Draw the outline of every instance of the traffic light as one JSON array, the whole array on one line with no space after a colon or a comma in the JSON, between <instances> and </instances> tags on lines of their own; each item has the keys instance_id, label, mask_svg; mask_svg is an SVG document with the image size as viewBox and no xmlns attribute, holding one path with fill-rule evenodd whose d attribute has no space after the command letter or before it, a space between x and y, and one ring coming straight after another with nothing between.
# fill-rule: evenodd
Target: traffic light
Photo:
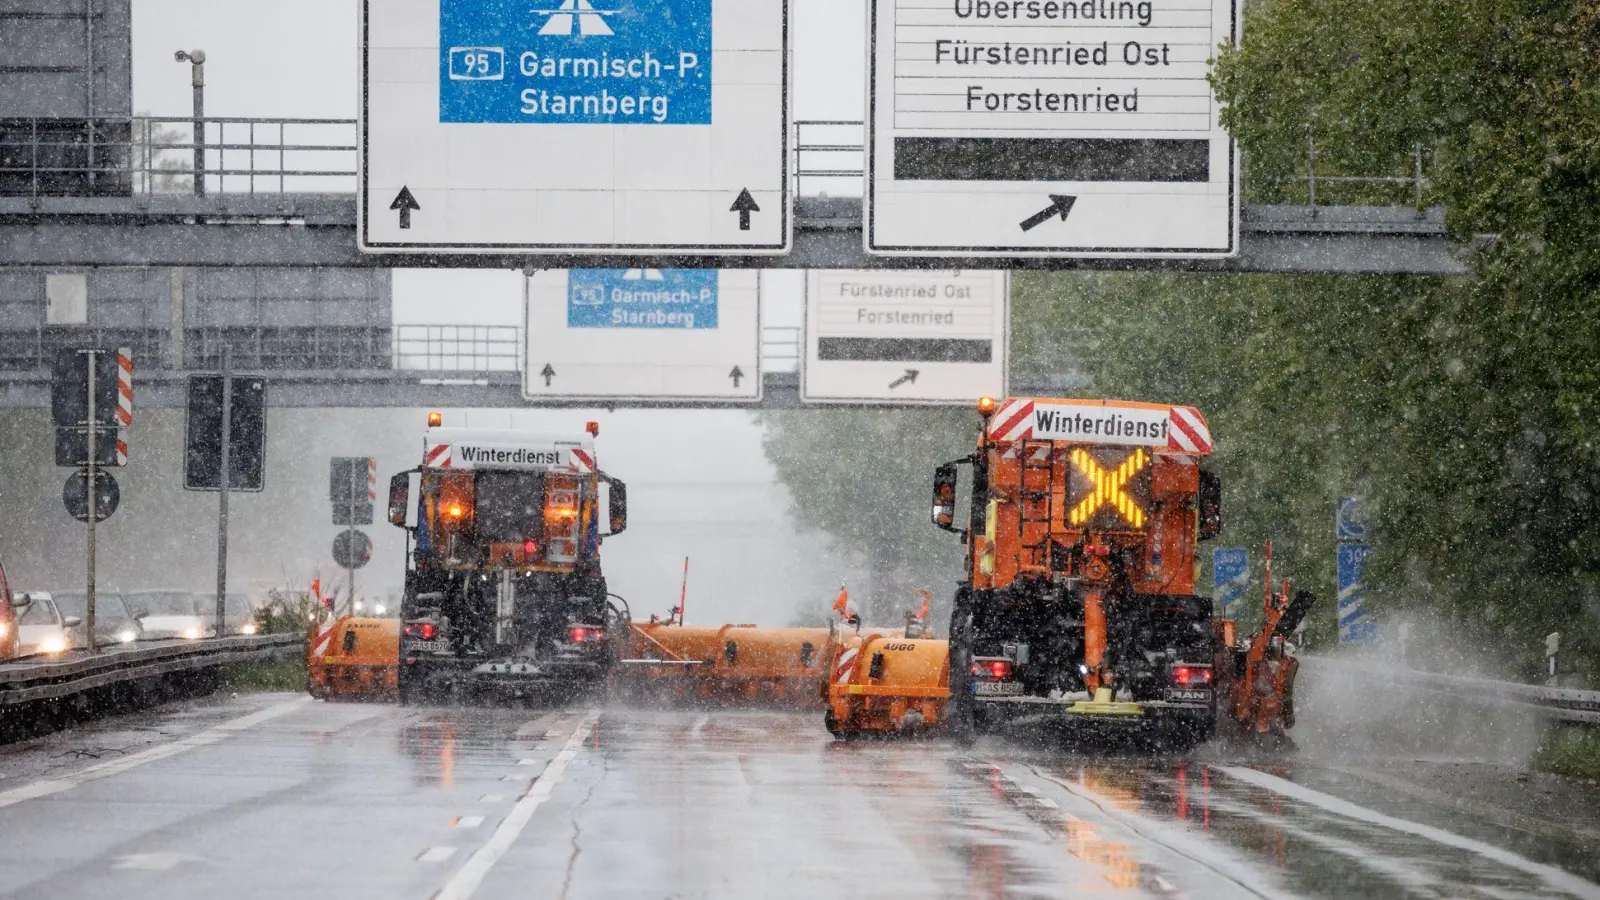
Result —
<instances>
[{"instance_id":1,"label":"traffic light","mask_svg":"<svg viewBox=\"0 0 1600 900\"><path fill-rule=\"evenodd\" d=\"M74 428L88 426L88 365L85 351L75 348L59 349L53 358L51 404L54 425L58 428ZM95 416L97 425L109 429L117 428L118 390L118 355L115 349L95 349Z\"/></svg>"},{"instance_id":2,"label":"traffic light","mask_svg":"<svg viewBox=\"0 0 1600 900\"><path fill-rule=\"evenodd\" d=\"M221 490L221 459L224 392L223 375L190 375L187 387L185 463L185 490ZM264 484L265 450L265 380L258 376L231 376L231 399L229 421L229 491L262 491Z\"/></svg>"},{"instance_id":3,"label":"traffic light","mask_svg":"<svg viewBox=\"0 0 1600 900\"><path fill-rule=\"evenodd\" d=\"M373 524L373 486L371 482L372 461L365 457L336 457L330 461L330 499L333 507L332 524L342 526L357 526Z\"/></svg>"}]
</instances>

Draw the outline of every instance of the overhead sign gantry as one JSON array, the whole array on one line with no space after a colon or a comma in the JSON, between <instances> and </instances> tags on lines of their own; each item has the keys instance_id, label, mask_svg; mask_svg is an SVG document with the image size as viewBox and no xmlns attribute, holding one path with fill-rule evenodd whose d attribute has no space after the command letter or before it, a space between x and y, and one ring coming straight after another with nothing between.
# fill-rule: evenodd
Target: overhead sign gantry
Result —
<instances>
[{"instance_id":1,"label":"overhead sign gantry","mask_svg":"<svg viewBox=\"0 0 1600 900\"><path fill-rule=\"evenodd\" d=\"M1091 257L1228 257L1238 253L1238 167L1234 145L1222 126L1207 72L1218 45L1235 40L1238 24L1236 0L869 0L869 98L865 243L869 254Z\"/></svg>"},{"instance_id":2,"label":"overhead sign gantry","mask_svg":"<svg viewBox=\"0 0 1600 900\"><path fill-rule=\"evenodd\" d=\"M789 250L792 227L789 190L788 0L452 0L441 2L363 0L358 241L366 252L774 254Z\"/></svg>"}]
</instances>

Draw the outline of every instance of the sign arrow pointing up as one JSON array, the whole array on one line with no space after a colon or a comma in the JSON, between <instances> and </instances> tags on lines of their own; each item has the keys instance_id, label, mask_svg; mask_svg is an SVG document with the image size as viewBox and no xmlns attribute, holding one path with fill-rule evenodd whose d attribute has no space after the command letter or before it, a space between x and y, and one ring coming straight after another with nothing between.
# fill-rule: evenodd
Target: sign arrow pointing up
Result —
<instances>
[{"instance_id":1,"label":"sign arrow pointing up","mask_svg":"<svg viewBox=\"0 0 1600 900\"><path fill-rule=\"evenodd\" d=\"M1066 221L1075 204L1076 196L1054 195L1049 195L1052 204L1021 222L1020 226L1022 231L1027 232L1051 219L1058 215L1062 221Z\"/></svg>"},{"instance_id":2,"label":"sign arrow pointing up","mask_svg":"<svg viewBox=\"0 0 1600 900\"><path fill-rule=\"evenodd\" d=\"M739 227L741 231L750 231L750 220L752 212L759 212L760 208L751 195L747 188L741 190L741 191L729 211L739 213Z\"/></svg>"},{"instance_id":3,"label":"sign arrow pointing up","mask_svg":"<svg viewBox=\"0 0 1600 900\"><path fill-rule=\"evenodd\" d=\"M745 375L739 366L735 365L730 372L729 375L733 383L734 388L738 388L742 379Z\"/></svg>"},{"instance_id":4,"label":"sign arrow pointing up","mask_svg":"<svg viewBox=\"0 0 1600 900\"><path fill-rule=\"evenodd\" d=\"M547 387L551 386L552 379L556 376L556 372L551 364L547 363L540 372L540 376L544 378Z\"/></svg>"},{"instance_id":5,"label":"sign arrow pointing up","mask_svg":"<svg viewBox=\"0 0 1600 900\"><path fill-rule=\"evenodd\" d=\"M911 369L907 369L902 377L890 383L887 387L891 390L895 389L904 384L915 382L919 374L919 370Z\"/></svg>"},{"instance_id":6,"label":"sign arrow pointing up","mask_svg":"<svg viewBox=\"0 0 1600 900\"><path fill-rule=\"evenodd\" d=\"M411 212L421 210L420 205L410 191L408 186L403 186L390 206L390 210L399 210L399 228L408 230L411 226Z\"/></svg>"}]
</instances>

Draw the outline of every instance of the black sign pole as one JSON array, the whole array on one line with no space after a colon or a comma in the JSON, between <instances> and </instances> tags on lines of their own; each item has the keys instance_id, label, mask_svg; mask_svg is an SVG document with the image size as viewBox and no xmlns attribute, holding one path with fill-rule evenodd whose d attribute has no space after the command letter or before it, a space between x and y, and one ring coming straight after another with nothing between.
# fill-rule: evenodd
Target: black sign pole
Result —
<instances>
[{"instance_id":1,"label":"black sign pole","mask_svg":"<svg viewBox=\"0 0 1600 900\"><path fill-rule=\"evenodd\" d=\"M98 517L97 465L98 431L96 401L96 371L100 351L90 350L83 354L87 369L87 461L86 476L87 480L86 601L84 624L87 652L93 654L97 652L95 632L96 580L96 521Z\"/></svg>"},{"instance_id":2,"label":"black sign pole","mask_svg":"<svg viewBox=\"0 0 1600 900\"><path fill-rule=\"evenodd\" d=\"M226 588L229 508L231 423L231 405L232 395L228 348L224 346L221 351L222 360L221 425L219 513L217 565L217 587L215 611L215 637L221 637L225 635L224 600Z\"/></svg>"},{"instance_id":3,"label":"black sign pole","mask_svg":"<svg viewBox=\"0 0 1600 900\"><path fill-rule=\"evenodd\" d=\"M356 467L352 461L347 467L347 475L350 489L348 493L349 515L346 536L347 542L345 560L347 567L347 614L355 616L355 588L354 583L355 571L354 564L355 518L357 491ZM362 487L365 482L365 472L362 471Z\"/></svg>"}]
</instances>

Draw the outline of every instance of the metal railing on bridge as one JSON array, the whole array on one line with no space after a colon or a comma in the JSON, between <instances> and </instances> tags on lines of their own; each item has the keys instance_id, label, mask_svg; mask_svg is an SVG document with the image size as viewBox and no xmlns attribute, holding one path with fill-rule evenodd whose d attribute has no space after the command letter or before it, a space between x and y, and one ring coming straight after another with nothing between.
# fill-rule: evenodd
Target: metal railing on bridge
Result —
<instances>
[{"instance_id":1,"label":"metal railing on bridge","mask_svg":"<svg viewBox=\"0 0 1600 900\"><path fill-rule=\"evenodd\" d=\"M357 121L349 119L207 117L197 123L193 118L140 116L121 119L0 119L0 197L70 197L179 195L196 192L194 165L197 148L205 162L201 182L207 195L353 194L357 176ZM1243 167L1246 197L1254 190L1274 188L1280 202L1308 206L1314 215L1319 204L1342 202L1334 192L1344 189L1391 189L1390 205L1424 208L1428 200L1424 147L1418 146L1388 174L1352 173L1330 169L1309 128L1304 157L1293 170L1269 172ZM865 172L864 123L858 120L796 120L792 188L800 196L860 196Z\"/></svg>"}]
</instances>

